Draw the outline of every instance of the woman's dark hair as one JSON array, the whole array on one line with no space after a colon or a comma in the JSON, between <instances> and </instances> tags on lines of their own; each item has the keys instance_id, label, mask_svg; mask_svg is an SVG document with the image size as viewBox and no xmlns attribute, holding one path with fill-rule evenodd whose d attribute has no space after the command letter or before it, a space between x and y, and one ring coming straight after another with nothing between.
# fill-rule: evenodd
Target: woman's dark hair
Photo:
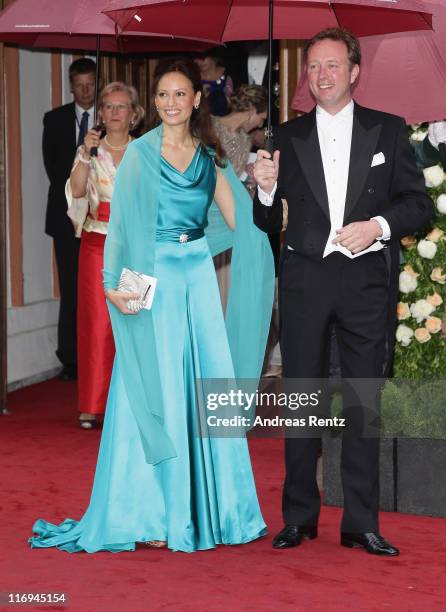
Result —
<instances>
[{"instance_id":1,"label":"woman's dark hair","mask_svg":"<svg viewBox=\"0 0 446 612\"><path fill-rule=\"evenodd\" d=\"M215 151L215 162L219 167L224 167L225 152L218 139L215 133L205 97L202 94L199 108L193 110L190 121L190 130L193 137L198 139L206 151L208 146ZM156 95L161 78L168 73L178 72L185 76L191 83L195 93L202 92L201 73L196 63L189 59L180 57L171 57L162 59L158 63L154 72L153 88ZM161 122L157 114L153 125L155 126Z\"/></svg>"},{"instance_id":2,"label":"woman's dark hair","mask_svg":"<svg viewBox=\"0 0 446 612\"><path fill-rule=\"evenodd\" d=\"M202 52L202 53L196 56L204 59L208 57L215 61L216 66L226 68L225 55L225 50L221 47L215 47Z\"/></svg>"}]
</instances>

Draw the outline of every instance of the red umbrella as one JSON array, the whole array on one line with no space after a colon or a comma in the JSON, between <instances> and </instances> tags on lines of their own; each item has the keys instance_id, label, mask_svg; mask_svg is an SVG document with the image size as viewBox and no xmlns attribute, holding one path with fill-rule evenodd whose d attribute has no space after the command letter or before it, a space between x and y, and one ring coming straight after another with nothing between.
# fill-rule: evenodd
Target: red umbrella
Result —
<instances>
[{"instance_id":1,"label":"red umbrella","mask_svg":"<svg viewBox=\"0 0 446 612\"><path fill-rule=\"evenodd\" d=\"M114 20L118 26L128 32L137 32L149 27L154 31L170 32L174 36L206 37L222 41L269 39L269 94L267 135L271 136L271 73L272 39L302 39L309 38L322 29L339 26L345 27L359 36L367 36L395 32L432 29L432 17L420 0L182 0L157 7L147 0L111 0L104 12Z\"/></svg>"},{"instance_id":2,"label":"red umbrella","mask_svg":"<svg viewBox=\"0 0 446 612\"><path fill-rule=\"evenodd\" d=\"M420 0L183 0L158 6L147 0L111 0L104 12L126 31L139 31L148 27L153 31L169 32L176 36L203 37L223 41L268 39L268 15L271 4L273 20L273 39L303 39L310 38L321 29L340 26L345 27L360 36L424 29L431 29L431 16Z\"/></svg>"},{"instance_id":3,"label":"red umbrella","mask_svg":"<svg viewBox=\"0 0 446 612\"><path fill-rule=\"evenodd\" d=\"M100 11L109 4L106 0L35 0L31 3L27 0L17 0L0 13L0 42L47 48L97 50L97 35L100 35L100 51L115 52L130 52L180 50L193 50L207 48L216 41L179 40L163 29L156 33L143 27L139 32L126 32ZM149 5L167 4L176 0L146 0Z\"/></svg>"},{"instance_id":4,"label":"red umbrella","mask_svg":"<svg viewBox=\"0 0 446 612\"><path fill-rule=\"evenodd\" d=\"M417 32L410 34L397 34L369 38L361 41L362 57L360 76L354 91L354 98L360 104L388 112L404 116L407 123L416 123L446 119L446 8L440 7L435 9L434 32ZM313 108L315 102L309 91L306 74L303 73L295 92L291 106L296 110L307 112Z\"/></svg>"},{"instance_id":5,"label":"red umbrella","mask_svg":"<svg viewBox=\"0 0 446 612\"><path fill-rule=\"evenodd\" d=\"M17 0L0 13L0 42L46 48L96 50L96 73L95 116L97 104L99 80L99 56L101 51L116 52L181 51L199 51L219 43L212 41L206 41L203 37L196 41L193 36L182 39L162 30L155 33L144 28L137 32L127 32L101 12L109 3L105 0L35 0L32 4L27 0ZM167 4L176 0L145 0L149 6Z\"/></svg>"}]
</instances>

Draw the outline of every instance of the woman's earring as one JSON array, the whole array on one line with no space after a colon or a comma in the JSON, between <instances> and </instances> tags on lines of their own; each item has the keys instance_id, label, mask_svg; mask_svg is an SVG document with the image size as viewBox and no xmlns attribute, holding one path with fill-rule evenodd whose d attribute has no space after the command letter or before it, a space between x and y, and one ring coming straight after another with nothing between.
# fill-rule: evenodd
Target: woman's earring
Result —
<instances>
[{"instance_id":1,"label":"woman's earring","mask_svg":"<svg viewBox=\"0 0 446 612\"><path fill-rule=\"evenodd\" d=\"M135 121L133 120L131 120L129 126L130 124L130 128L133 128L135 124Z\"/></svg>"},{"instance_id":2,"label":"woman's earring","mask_svg":"<svg viewBox=\"0 0 446 612\"><path fill-rule=\"evenodd\" d=\"M195 104L194 105L194 109L197 110L198 110L200 105L199 104L199 103Z\"/></svg>"}]
</instances>

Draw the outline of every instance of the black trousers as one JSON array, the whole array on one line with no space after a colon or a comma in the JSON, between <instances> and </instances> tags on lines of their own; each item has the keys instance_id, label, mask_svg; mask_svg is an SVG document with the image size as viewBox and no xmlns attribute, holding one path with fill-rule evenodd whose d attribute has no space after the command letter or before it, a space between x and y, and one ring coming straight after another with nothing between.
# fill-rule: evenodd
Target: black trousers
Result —
<instances>
[{"instance_id":1,"label":"black trousers","mask_svg":"<svg viewBox=\"0 0 446 612\"><path fill-rule=\"evenodd\" d=\"M60 306L58 324L58 345L56 353L57 356L65 368L72 370L77 370L77 295L78 261L80 244L80 240L73 235L54 237L54 243L60 290Z\"/></svg>"},{"instance_id":2,"label":"black trousers","mask_svg":"<svg viewBox=\"0 0 446 612\"><path fill-rule=\"evenodd\" d=\"M385 360L388 310L388 268L383 252L374 252L352 259L335 252L318 262L285 248L282 257L279 290L281 325L281 344L284 378L321 378L328 377L330 328L334 323L338 342L341 371L343 378L377 379L382 377ZM348 434L343 439L341 462L341 471L344 496L344 509L341 530L349 532L378 531L379 481L379 438ZM316 479L316 467L321 445L321 439L286 438L285 443L285 456L286 474L283 492L283 514L285 524L308 526L317 524L320 507L320 497ZM359 424L361 418L357 411Z\"/></svg>"}]
</instances>

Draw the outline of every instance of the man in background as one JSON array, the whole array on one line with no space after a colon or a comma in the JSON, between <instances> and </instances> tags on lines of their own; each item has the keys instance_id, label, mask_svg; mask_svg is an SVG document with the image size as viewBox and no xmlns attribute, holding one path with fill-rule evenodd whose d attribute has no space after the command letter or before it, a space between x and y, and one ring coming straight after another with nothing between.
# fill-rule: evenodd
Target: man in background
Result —
<instances>
[{"instance_id":1,"label":"man in background","mask_svg":"<svg viewBox=\"0 0 446 612\"><path fill-rule=\"evenodd\" d=\"M43 160L50 183L47 206L45 230L46 234L53 237L60 291L60 307L58 325L57 355L63 366L59 378L63 380L73 380L77 378L77 331L76 326L78 258L80 241L75 237L72 224L67 215L67 202L65 196L65 184L70 174L77 147L82 144L87 131L93 127L96 65L91 59L81 58L70 64L69 77L71 90L75 101L45 113L43 121Z\"/></svg>"},{"instance_id":2,"label":"man in background","mask_svg":"<svg viewBox=\"0 0 446 612\"><path fill-rule=\"evenodd\" d=\"M435 165L440 162L445 169L446 167L446 121L438 121L429 124L428 135L423 141L415 144L415 152L418 165L423 168Z\"/></svg>"}]
</instances>

